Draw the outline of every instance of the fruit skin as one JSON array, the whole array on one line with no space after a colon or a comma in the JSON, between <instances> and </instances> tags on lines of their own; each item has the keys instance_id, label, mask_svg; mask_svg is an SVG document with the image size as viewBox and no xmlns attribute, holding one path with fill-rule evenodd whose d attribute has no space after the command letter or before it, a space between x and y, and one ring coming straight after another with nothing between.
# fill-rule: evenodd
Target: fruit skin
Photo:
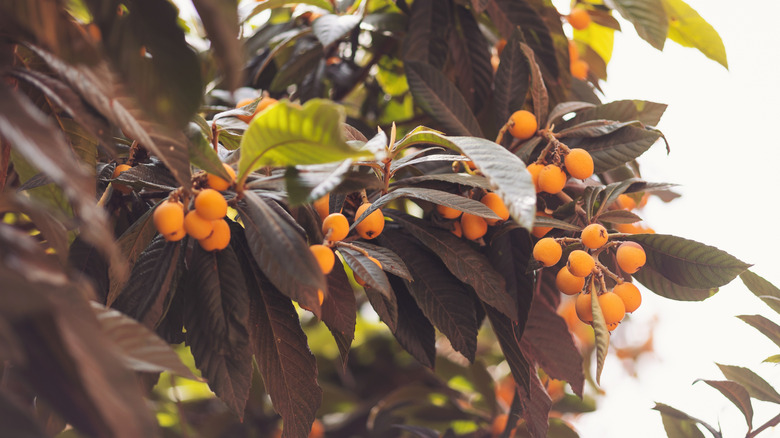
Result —
<instances>
[{"instance_id":1,"label":"fruit skin","mask_svg":"<svg viewBox=\"0 0 780 438\"><path fill-rule=\"evenodd\" d=\"M187 234L193 238L198 240L207 238L213 231L213 221L202 218L195 210L191 210L184 216L184 228Z\"/></svg>"},{"instance_id":2,"label":"fruit skin","mask_svg":"<svg viewBox=\"0 0 780 438\"><path fill-rule=\"evenodd\" d=\"M564 157L564 166L570 175L575 178L584 180L592 176L594 169L594 165L592 157L586 150L579 148L574 148Z\"/></svg>"},{"instance_id":3,"label":"fruit skin","mask_svg":"<svg viewBox=\"0 0 780 438\"><path fill-rule=\"evenodd\" d=\"M174 242L182 240L187 234L185 230L182 228L171 233L164 235L165 240L169 242Z\"/></svg>"},{"instance_id":4,"label":"fruit skin","mask_svg":"<svg viewBox=\"0 0 780 438\"><path fill-rule=\"evenodd\" d=\"M339 213L332 213L323 220L322 229L323 236L326 236L329 241L340 241L347 237L349 233L349 222L343 214ZM332 230L329 236L328 234L329 230Z\"/></svg>"},{"instance_id":5,"label":"fruit skin","mask_svg":"<svg viewBox=\"0 0 780 438\"><path fill-rule=\"evenodd\" d=\"M556 275L556 286L559 291L567 295L575 295L581 292L585 284L585 278L572 275L569 271L567 267L562 267Z\"/></svg>"},{"instance_id":6,"label":"fruit skin","mask_svg":"<svg viewBox=\"0 0 780 438\"><path fill-rule=\"evenodd\" d=\"M227 213L227 202L223 196L217 191L213 189L203 189L196 197L194 203L195 209L202 218L209 220L216 220L225 217Z\"/></svg>"},{"instance_id":7,"label":"fruit skin","mask_svg":"<svg viewBox=\"0 0 780 438\"><path fill-rule=\"evenodd\" d=\"M229 245L231 237L230 229L228 223L223 219L219 219L212 221L213 231L207 238L198 241L202 248L207 251L223 250Z\"/></svg>"},{"instance_id":8,"label":"fruit skin","mask_svg":"<svg viewBox=\"0 0 780 438\"><path fill-rule=\"evenodd\" d=\"M541 170L546 166L542 164L537 162L535 162L528 165L527 169L530 174L537 193L538 193L542 190L539 187L539 175Z\"/></svg>"},{"instance_id":9,"label":"fruit skin","mask_svg":"<svg viewBox=\"0 0 780 438\"><path fill-rule=\"evenodd\" d=\"M545 266L548 267L555 265L560 259L562 255L562 246L552 238L549 237L540 239L533 248L533 254L534 258Z\"/></svg>"},{"instance_id":10,"label":"fruit skin","mask_svg":"<svg viewBox=\"0 0 780 438\"><path fill-rule=\"evenodd\" d=\"M637 242L624 242L617 248L616 258L618 266L625 272L629 274L632 274L638 271L646 262L646 254L643 248Z\"/></svg>"},{"instance_id":11,"label":"fruit skin","mask_svg":"<svg viewBox=\"0 0 780 438\"><path fill-rule=\"evenodd\" d=\"M354 274L355 281L360 285L365 287L366 283L366 282L356 274ZM371 256L367 257L372 261L381 269L382 267L381 263L375 258Z\"/></svg>"},{"instance_id":12,"label":"fruit skin","mask_svg":"<svg viewBox=\"0 0 780 438\"><path fill-rule=\"evenodd\" d=\"M329 212L329 194L327 194L313 202L313 206L322 220L323 220L328 216Z\"/></svg>"},{"instance_id":13,"label":"fruit skin","mask_svg":"<svg viewBox=\"0 0 780 438\"><path fill-rule=\"evenodd\" d=\"M121 193L128 194L132 191L132 187L117 182L113 182L113 187ZM112 178L116 178L123 172L128 170L132 168L132 167L126 164L118 164L115 168L113 173Z\"/></svg>"},{"instance_id":14,"label":"fruit skin","mask_svg":"<svg viewBox=\"0 0 780 438\"><path fill-rule=\"evenodd\" d=\"M508 129L510 134L514 137L520 140L525 140L531 138L536 132L538 128L538 123L535 115L527 110L520 110L514 112L510 117L509 127Z\"/></svg>"},{"instance_id":15,"label":"fruit skin","mask_svg":"<svg viewBox=\"0 0 780 438\"><path fill-rule=\"evenodd\" d=\"M592 308L591 299L592 299L590 294L581 293L577 296L575 304L575 310L578 317L582 322L587 323L591 323L593 320Z\"/></svg>"},{"instance_id":16,"label":"fruit skin","mask_svg":"<svg viewBox=\"0 0 780 438\"><path fill-rule=\"evenodd\" d=\"M574 8L567 17L567 20L573 28L578 30L582 30L588 27L591 21L590 15L585 9L581 8Z\"/></svg>"},{"instance_id":17,"label":"fruit skin","mask_svg":"<svg viewBox=\"0 0 780 438\"><path fill-rule=\"evenodd\" d=\"M380 235L384 228L385 222L381 209L376 209L356 225L355 228L358 234L363 238L369 240L375 238ZM363 203L356 211L355 216L356 220L361 217L366 210L373 204L369 203Z\"/></svg>"},{"instance_id":18,"label":"fruit skin","mask_svg":"<svg viewBox=\"0 0 780 438\"><path fill-rule=\"evenodd\" d=\"M591 249L598 249L607 243L609 237L606 229L603 225L594 223L584 228L581 234L581 238L583 245Z\"/></svg>"},{"instance_id":19,"label":"fruit skin","mask_svg":"<svg viewBox=\"0 0 780 438\"><path fill-rule=\"evenodd\" d=\"M506 221L509 217L509 211L500 196L495 193L491 192L482 197L483 198L479 201L492 210L495 214L499 216L501 221ZM496 219L490 219L486 218L485 220L488 225L494 225L500 221Z\"/></svg>"},{"instance_id":20,"label":"fruit skin","mask_svg":"<svg viewBox=\"0 0 780 438\"><path fill-rule=\"evenodd\" d=\"M207 174L207 180L209 187L218 191L223 191L228 189L232 185L236 178L236 174L232 167L225 163L223 163L223 166L231 178L229 182L216 175L211 174Z\"/></svg>"},{"instance_id":21,"label":"fruit skin","mask_svg":"<svg viewBox=\"0 0 780 438\"><path fill-rule=\"evenodd\" d=\"M589 67L588 63L582 59L578 59L570 63L570 72L572 76L578 79L582 80L586 80L588 75Z\"/></svg>"},{"instance_id":22,"label":"fruit skin","mask_svg":"<svg viewBox=\"0 0 780 438\"><path fill-rule=\"evenodd\" d=\"M616 202L619 208L627 210L633 210L637 205L636 201L630 196L626 194L620 194L617 199Z\"/></svg>"},{"instance_id":23,"label":"fruit skin","mask_svg":"<svg viewBox=\"0 0 780 438\"><path fill-rule=\"evenodd\" d=\"M164 236L183 230L184 224L184 206L179 202L164 201L158 205L153 214L153 222L158 232Z\"/></svg>"},{"instance_id":24,"label":"fruit skin","mask_svg":"<svg viewBox=\"0 0 780 438\"><path fill-rule=\"evenodd\" d=\"M565 172L559 167L553 164L549 164L540 170L538 178L538 188L542 191L551 194L556 194L562 191L565 186L567 179Z\"/></svg>"},{"instance_id":25,"label":"fruit skin","mask_svg":"<svg viewBox=\"0 0 780 438\"><path fill-rule=\"evenodd\" d=\"M263 97L257 104L253 114L248 116L244 115L237 115L236 117L240 119L246 123L250 123L253 118L258 114L267 108L278 102L276 99L268 97ZM254 99L249 100L243 100L239 103L238 107L246 106L254 101ZM244 106L239 104L244 103Z\"/></svg>"},{"instance_id":26,"label":"fruit skin","mask_svg":"<svg viewBox=\"0 0 780 438\"><path fill-rule=\"evenodd\" d=\"M625 311L628 313L635 311L641 304L642 299L640 291L633 283L625 282L615 286L613 290L614 293L621 298L625 306Z\"/></svg>"},{"instance_id":27,"label":"fruit skin","mask_svg":"<svg viewBox=\"0 0 780 438\"><path fill-rule=\"evenodd\" d=\"M618 323L625 317L625 306L622 300L613 292L606 292L598 297L599 304L601 308L604 319L607 325Z\"/></svg>"},{"instance_id":28,"label":"fruit skin","mask_svg":"<svg viewBox=\"0 0 780 438\"><path fill-rule=\"evenodd\" d=\"M574 250L569 255L567 262L567 268L572 275L579 277L586 277L591 273L595 266L595 261L591 255L585 251L581 250Z\"/></svg>"},{"instance_id":29,"label":"fruit skin","mask_svg":"<svg viewBox=\"0 0 780 438\"><path fill-rule=\"evenodd\" d=\"M332 270L335 264L335 255L333 251L330 247L320 244L310 245L310 250L317 260L321 269L324 275L328 275Z\"/></svg>"},{"instance_id":30,"label":"fruit skin","mask_svg":"<svg viewBox=\"0 0 780 438\"><path fill-rule=\"evenodd\" d=\"M537 238L541 238L547 234L547 233L553 229L553 227L539 226L534 226L532 230L532 234ZM542 211L536 213L536 216L550 217L552 216Z\"/></svg>"},{"instance_id":31,"label":"fruit skin","mask_svg":"<svg viewBox=\"0 0 780 438\"><path fill-rule=\"evenodd\" d=\"M437 212L445 219L455 219L461 216L463 212L459 210L449 207L442 205L437 205L436 208Z\"/></svg>"},{"instance_id":32,"label":"fruit skin","mask_svg":"<svg viewBox=\"0 0 780 438\"><path fill-rule=\"evenodd\" d=\"M470 240L476 240L484 236L487 231L488 225L485 219L481 217L466 213L464 213L461 218L461 224L463 236Z\"/></svg>"}]
</instances>

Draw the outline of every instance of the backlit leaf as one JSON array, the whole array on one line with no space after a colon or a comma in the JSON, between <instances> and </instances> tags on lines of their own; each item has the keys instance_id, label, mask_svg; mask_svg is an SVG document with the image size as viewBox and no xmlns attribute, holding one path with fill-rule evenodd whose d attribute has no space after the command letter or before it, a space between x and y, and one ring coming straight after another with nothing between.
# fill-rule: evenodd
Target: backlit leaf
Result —
<instances>
[{"instance_id":1,"label":"backlit leaf","mask_svg":"<svg viewBox=\"0 0 780 438\"><path fill-rule=\"evenodd\" d=\"M780 314L780 289L762 277L748 270L747 270L740 274L741 279L747 288L774 310Z\"/></svg>"},{"instance_id":2,"label":"backlit leaf","mask_svg":"<svg viewBox=\"0 0 780 438\"><path fill-rule=\"evenodd\" d=\"M357 15L347 15L325 14L316 19L312 24L312 29L314 34L319 40L323 47L327 49L332 44L336 42L357 27L361 20L361 17Z\"/></svg>"},{"instance_id":3,"label":"backlit leaf","mask_svg":"<svg viewBox=\"0 0 780 438\"><path fill-rule=\"evenodd\" d=\"M665 13L662 0L613 0L614 7L622 16L633 24L639 36L645 40L658 50L663 50L664 45L669 29L669 21Z\"/></svg>"},{"instance_id":4,"label":"backlit leaf","mask_svg":"<svg viewBox=\"0 0 780 438\"><path fill-rule=\"evenodd\" d=\"M773 386L749 368L728 365L716 364L727 379L740 384L746 389L750 396L759 400L776 403L780 403L780 395Z\"/></svg>"},{"instance_id":5,"label":"backlit leaf","mask_svg":"<svg viewBox=\"0 0 780 438\"><path fill-rule=\"evenodd\" d=\"M593 316L593 320L591 324L593 328L595 337L596 357L596 382L600 384L600 377L604 367L607 353L609 348L610 334L607 328L598 298L595 289L591 287L590 299L591 297L591 307Z\"/></svg>"},{"instance_id":6,"label":"backlit leaf","mask_svg":"<svg viewBox=\"0 0 780 438\"><path fill-rule=\"evenodd\" d=\"M748 426L748 430L752 430L753 408L748 391L741 385L735 382L730 381L710 380L705 380L701 380L716 389L733 403L744 415Z\"/></svg>"},{"instance_id":7,"label":"backlit leaf","mask_svg":"<svg viewBox=\"0 0 780 438\"><path fill-rule=\"evenodd\" d=\"M780 326L762 315L740 315L738 317L758 330L780 347Z\"/></svg>"},{"instance_id":8,"label":"backlit leaf","mask_svg":"<svg viewBox=\"0 0 780 438\"><path fill-rule=\"evenodd\" d=\"M609 27L598 25L593 25L581 30L573 29L573 41L585 44L593 50L603 61L606 65L610 62L613 52L615 30Z\"/></svg>"},{"instance_id":9,"label":"backlit leaf","mask_svg":"<svg viewBox=\"0 0 780 438\"><path fill-rule=\"evenodd\" d=\"M664 426L669 438L704 438L702 432L697 428L696 423L703 425L715 438L722 438L721 433L708 424L677 409L661 403L657 403L653 408L661 413Z\"/></svg>"},{"instance_id":10,"label":"backlit leaf","mask_svg":"<svg viewBox=\"0 0 780 438\"><path fill-rule=\"evenodd\" d=\"M677 284L665 277L649 266L644 266L632 276L651 291L663 297L679 301L702 301L711 297L718 292L718 288L702 289L685 287Z\"/></svg>"},{"instance_id":11,"label":"backlit leaf","mask_svg":"<svg viewBox=\"0 0 780 438\"><path fill-rule=\"evenodd\" d=\"M695 48L709 58L717 62L728 70L728 64L726 51L722 41L716 30L692 8L682 0L661 0L669 21L669 27L668 38L685 47Z\"/></svg>"}]
</instances>

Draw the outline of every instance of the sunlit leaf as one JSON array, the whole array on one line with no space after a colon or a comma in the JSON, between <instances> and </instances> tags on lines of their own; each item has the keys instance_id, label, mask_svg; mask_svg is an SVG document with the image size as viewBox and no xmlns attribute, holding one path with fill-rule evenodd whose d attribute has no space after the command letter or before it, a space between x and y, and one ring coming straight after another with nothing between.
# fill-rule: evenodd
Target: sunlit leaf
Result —
<instances>
[{"instance_id":1,"label":"sunlit leaf","mask_svg":"<svg viewBox=\"0 0 780 438\"><path fill-rule=\"evenodd\" d=\"M741 385L735 382L730 381L708 380L700 379L704 382L716 389L733 403L744 415L748 426L748 431L752 430L753 410L751 401L747 390Z\"/></svg>"},{"instance_id":2,"label":"sunlit leaf","mask_svg":"<svg viewBox=\"0 0 780 438\"><path fill-rule=\"evenodd\" d=\"M593 317L592 325L595 337L596 355L597 362L596 367L596 380L600 385L600 377L604 367L607 353L609 348L610 334L607 328L597 295L596 290L592 289L590 294L591 302L591 306Z\"/></svg>"},{"instance_id":3,"label":"sunlit leaf","mask_svg":"<svg viewBox=\"0 0 780 438\"><path fill-rule=\"evenodd\" d=\"M682 0L662 0L663 6L669 19L669 27L668 38L686 47L696 48L707 57L717 62L728 70L728 64L726 51L722 41L716 30L692 8Z\"/></svg>"},{"instance_id":4,"label":"sunlit leaf","mask_svg":"<svg viewBox=\"0 0 780 438\"><path fill-rule=\"evenodd\" d=\"M319 40L323 47L327 48L332 44L336 42L348 33L352 31L361 21L361 17L357 15L345 15L325 14L315 20L312 24L312 29L314 34Z\"/></svg>"},{"instance_id":5,"label":"sunlit leaf","mask_svg":"<svg viewBox=\"0 0 780 438\"><path fill-rule=\"evenodd\" d=\"M774 310L780 314L780 289L762 277L748 270L747 270L740 274L741 279L747 288Z\"/></svg>"},{"instance_id":6,"label":"sunlit leaf","mask_svg":"<svg viewBox=\"0 0 780 438\"><path fill-rule=\"evenodd\" d=\"M583 43L589 47L607 64L610 62L613 52L615 30L608 27L597 25L593 25L581 30L574 29L573 33L574 41Z\"/></svg>"},{"instance_id":7,"label":"sunlit leaf","mask_svg":"<svg viewBox=\"0 0 780 438\"><path fill-rule=\"evenodd\" d=\"M780 395L775 388L751 369L737 366L717 364L724 376L728 379L742 385L752 397L761 400L774 403L780 403Z\"/></svg>"},{"instance_id":8,"label":"sunlit leaf","mask_svg":"<svg viewBox=\"0 0 780 438\"><path fill-rule=\"evenodd\" d=\"M651 291L663 297L679 301L702 301L711 297L718 292L718 288L703 289L684 287L673 282L649 266L644 266L632 276Z\"/></svg>"},{"instance_id":9,"label":"sunlit leaf","mask_svg":"<svg viewBox=\"0 0 780 438\"><path fill-rule=\"evenodd\" d=\"M696 425L698 423L702 425L712 434L714 438L722 438L720 432L708 424L677 409L661 403L656 403L653 409L661 412L663 424L669 438L704 438L703 434Z\"/></svg>"},{"instance_id":10,"label":"sunlit leaf","mask_svg":"<svg viewBox=\"0 0 780 438\"><path fill-rule=\"evenodd\" d=\"M645 40L658 50L663 50L664 45L669 29L669 21L665 13L662 0L612 0L616 9L622 16L633 24L639 36Z\"/></svg>"}]
</instances>

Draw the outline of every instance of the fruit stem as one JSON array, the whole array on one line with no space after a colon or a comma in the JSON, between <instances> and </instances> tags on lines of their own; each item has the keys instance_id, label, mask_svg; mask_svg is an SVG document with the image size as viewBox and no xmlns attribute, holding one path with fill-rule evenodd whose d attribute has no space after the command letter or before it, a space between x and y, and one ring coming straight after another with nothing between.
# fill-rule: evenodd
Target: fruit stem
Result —
<instances>
[{"instance_id":1,"label":"fruit stem","mask_svg":"<svg viewBox=\"0 0 780 438\"><path fill-rule=\"evenodd\" d=\"M217 124L213 122L212 127L212 146L214 150L214 151L218 153L218 144L219 132L220 132Z\"/></svg>"},{"instance_id":2,"label":"fruit stem","mask_svg":"<svg viewBox=\"0 0 780 438\"><path fill-rule=\"evenodd\" d=\"M368 203L369 201L365 189L361 189L360 194L362 202L363 203ZM388 185L385 186L388 187Z\"/></svg>"},{"instance_id":3,"label":"fruit stem","mask_svg":"<svg viewBox=\"0 0 780 438\"><path fill-rule=\"evenodd\" d=\"M341 241L337 242L334 242L335 246L348 248L356 251L367 257L371 257L370 256L366 250L355 245Z\"/></svg>"},{"instance_id":4,"label":"fruit stem","mask_svg":"<svg viewBox=\"0 0 780 438\"><path fill-rule=\"evenodd\" d=\"M612 272L604 265L594 256L594 259L596 263L596 267L604 274L605 274L615 281L618 283L616 284L621 284L625 281L623 279Z\"/></svg>"},{"instance_id":5,"label":"fruit stem","mask_svg":"<svg viewBox=\"0 0 780 438\"><path fill-rule=\"evenodd\" d=\"M509 128L510 123L512 123L511 117L502 127L498 133L495 142L496 143L500 145L502 143L504 135Z\"/></svg>"}]
</instances>

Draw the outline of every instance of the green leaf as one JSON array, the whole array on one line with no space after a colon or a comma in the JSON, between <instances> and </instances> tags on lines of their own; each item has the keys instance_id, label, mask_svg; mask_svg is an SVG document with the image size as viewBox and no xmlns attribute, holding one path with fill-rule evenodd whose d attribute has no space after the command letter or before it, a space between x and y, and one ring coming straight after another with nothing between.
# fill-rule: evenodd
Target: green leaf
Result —
<instances>
[{"instance_id":1,"label":"green leaf","mask_svg":"<svg viewBox=\"0 0 780 438\"><path fill-rule=\"evenodd\" d=\"M346 263L353 270L354 274L364 280L368 287L379 292L388 300L393 300L393 291L383 267L379 267L371 260L360 252L345 246L337 246L338 250Z\"/></svg>"},{"instance_id":2,"label":"green leaf","mask_svg":"<svg viewBox=\"0 0 780 438\"><path fill-rule=\"evenodd\" d=\"M499 345L510 368L511 373L517 385L528 392L531 386L530 363L521 350L518 338L514 335L518 328L517 323L513 322L502 313L490 306L484 305L485 312L499 343Z\"/></svg>"},{"instance_id":3,"label":"green leaf","mask_svg":"<svg viewBox=\"0 0 780 438\"><path fill-rule=\"evenodd\" d=\"M634 241L642 245L647 255L647 265L651 267L669 280L679 285L692 288L703 289L716 288L727 284L744 271L750 266L727 253L716 248L691 240L670 235L654 234L640 234L625 237L629 240Z\"/></svg>"},{"instance_id":4,"label":"green leaf","mask_svg":"<svg viewBox=\"0 0 780 438\"><path fill-rule=\"evenodd\" d=\"M395 293L397 305L397 323L392 330L394 336L401 346L423 365L433 369L436 356L436 330L417 304L407 287L408 283L398 277L390 275L389 279Z\"/></svg>"},{"instance_id":5,"label":"green leaf","mask_svg":"<svg viewBox=\"0 0 780 438\"><path fill-rule=\"evenodd\" d=\"M345 15L325 14L315 20L312 24L312 29L314 34L326 50L333 44L357 27L361 20L361 16L355 15Z\"/></svg>"},{"instance_id":6,"label":"green leaf","mask_svg":"<svg viewBox=\"0 0 780 438\"><path fill-rule=\"evenodd\" d=\"M662 135L660 131L649 127L625 126L615 132L597 137L581 137L567 141L567 145L574 148L581 148L587 150L593 158L594 164L594 173L602 173L619 167L639 157L653 145Z\"/></svg>"},{"instance_id":7,"label":"green leaf","mask_svg":"<svg viewBox=\"0 0 780 438\"><path fill-rule=\"evenodd\" d=\"M780 346L780 328L777 324L765 317L760 315L741 315L737 317L754 327L771 340L778 346Z\"/></svg>"},{"instance_id":8,"label":"green leaf","mask_svg":"<svg viewBox=\"0 0 780 438\"><path fill-rule=\"evenodd\" d=\"M429 65L437 69L443 69L450 50L447 39L450 27L454 26L452 19L452 2L436 0L419 0L412 5L411 12L406 29L406 35L403 42L403 63L418 62Z\"/></svg>"},{"instance_id":9,"label":"green leaf","mask_svg":"<svg viewBox=\"0 0 780 438\"><path fill-rule=\"evenodd\" d=\"M662 0L663 6L669 19L669 27L668 38L685 47L695 48L709 58L721 64L724 68L728 69L727 54L723 43L717 31L692 8L682 0Z\"/></svg>"},{"instance_id":10,"label":"green leaf","mask_svg":"<svg viewBox=\"0 0 780 438\"><path fill-rule=\"evenodd\" d=\"M466 197L443 191L418 187L404 187L398 188L379 198L369 207L362 217L398 198L407 198L418 199L445 206L471 214L490 219L501 219L491 209L480 202ZM354 228L355 224L359 222L357 219L350 228Z\"/></svg>"},{"instance_id":11,"label":"green leaf","mask_svg":"<svg viewBox=\"0 0 780 438\"><path fill-rule=\"evenodd\" d=\"M405 69L410 89L417 104L429 115L442 125L443 129L452 135L470 135L479 137L483 135L478 122L460 91L453 85L443 73L430 65L415 61L405 62Z\"/></svg>"},{"instance_id":12,"label":"green leaf","mask_svg":"<svg viewBox=\"0 0 780 438\"><path fill-rule=\"evenodd\" d=\"M357 313L357 307L355 295L342 263L336 262L331 273L327 275L328 287L328 294L325 298L322 305L322 320L334 337L342 360L342 365L346 366L349 350L354 339Z\"/></svg>"},{"instance_id":13,"label":"green leaf","mask_svg":"<svg viewBox=\"0 0 780 438\"><path fill-rule=\"evenodd\" d=\"M575 117L561 124L561 128L572 126L586 121L603 119L624 122L628 122L637 120L647 125L657 126L668 105L648 101L638 100L620 100L601 105L588 107L577 110Z\"/></svg>"},{"instance_id":14,"label":"green leaf","mask_svg":"<svg viewBox=\"0 0 780 438\"><path fill-rule=\"evenodd\" d=\"M239 163L239 180L243 179L248 173L266 165L283 166L306 164L321 164L366 156L352 149L345 141L342 126L345 120L344 110L341 106L327 100L311 99L302 108L285 101L279 102L255 116L241 141L241 157Z\"/></svg>"},{"instance_id":15,"label":"green leaf","mask_svg":"<svg viewBox=\"0 0 780 438\"><path fill-rule=\"evenodd\" d=\"M677 409L661 403L657 403L653 408L661 413L664 426L669 438L704 438L703 434L696 425L696 423L702 424L715 438L722 438L721 433L708 424Z\"/></svg>"},{"instance_id":16,"label":"green leaf","mask_svg":"<svg viewBox=\"0 0 780 438\"><path fill-rule=\"evenodd\" d=\"M741 279L748 289L761 299L776 312L780 313L780 289L762 277L748 270L740 274Z\"/></svg>"},{"instance_id":17,"label":"green leaf","mask_svg":"<svg viewBox=\"0 0 780 438\"><path fill-rule=\"evenodd\" d=\"M591 25L582 30L573 29L573 41L583 43L589 47L607 64L610 62L613 52L615 30L609 27L598 25Z\"/></svg>"},{"instance_id":18,"label":"green leaf","mask_svg":"<svg viewBox=\"0 0 780 438\"><path fill-rule=\"evenodd\" d=\"M700 379L697 381L702 381L716 389L733 403L743 414L746 420L748 427L748 431L752 430L753 410L751 401L747 390L741 385L735 382L729 381L706 380Z\"/></svg>"},{"instance_id":19,"label":"green leaf","mask_svg":"<svg viewBox=\"0 0 780 438\"><path fill-rule=\"evenodd\" d=\"M751 397L760 400L775 403L780 403L780 396L773 386L749 368L728 365L716 364L727 379L740 384L747 390Z\"/></svg>"},{"instance_id":20,"label":"green leaf","mask_svg":"<svg viewBox=\"0 0 780 438\"><path fill-rule=\"evenodd\" d=\"M594 331L595 339L597 365L596 370L596 382L600 384L600 378L605 362L609 347L610 333L607 328L597 295L595 288L591 288L591 306L593 317L592 327Z\"/></svg>"},{"instance_id":21,"label":"green leaf","mask_svg":"<svg viewBox=\"0 0 780 438\"><path fill-rule=\"evenodd\" d=\"M514 112L523 109L529 87L531 72L528 60L521 48L520 44L523 38L520 29L515 29L508 40L500 56L500 63L495 74L494 87L494 100L497 125L501 127L506 123Z\"/></svg>"},{"instance_id":22,"label":"green leaf","mask_svg":"<svg viewBox=\"0 0 780 438\"><path fill-rule=\"evenodd\" d=\"M662 0L613 0L615 7L623 17L632 23L640 37L645 40L658 50L663 50L664 45L669 29L669 21L665 13Z\"/></svg>"},{"instance_id":23,"label":"green leaf","mask_svg":"<svg viewBox=\"0 0 780 438\"><path fill-rule=\"evenodd\" d=\"M774 363L776 364L780 363L780 354L776 355L774 355L767 358L762 362L770 363Z\"/></svg>"},{"instance_id":24,"label":"green leaf","mask_svg":"<svg viewBox=\"0 0 780 438\"><path fill-rule=\"evenodd\" d=\"M644 266L632 276L650 290L660 296L679 301L702 301L712 296L718 292L718 288L704 289L691 288L678 285L662 275L649 266Z\"/></svg>"},{"instance_id":25,"label":"green leaf","mask_svg":"<svg viewBox=\"0 0 780 438\"><path fill-rule=\"evenodd\" d=\"M188 153L190 162L206 172L220 177L227 181L230 181L230 176L225 169L218 155L201 129L195 122L190 122L186 130L188 141Z\"/></svg>"}]
</instances>

